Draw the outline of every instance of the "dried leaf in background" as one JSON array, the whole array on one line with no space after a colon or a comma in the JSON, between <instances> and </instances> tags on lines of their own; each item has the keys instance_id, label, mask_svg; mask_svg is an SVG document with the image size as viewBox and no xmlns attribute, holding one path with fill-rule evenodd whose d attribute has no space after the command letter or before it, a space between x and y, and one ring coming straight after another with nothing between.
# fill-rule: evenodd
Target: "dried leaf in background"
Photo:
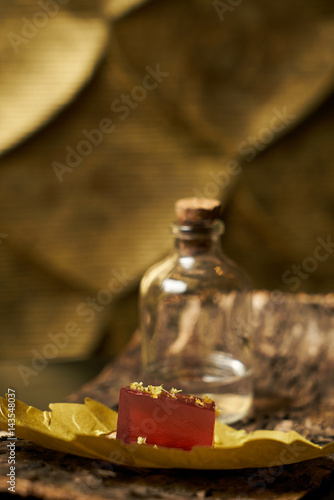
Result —
<instances>
[{"instance_id":1,"label":"dried leaf in background","mask_svg":"<svg viewBox=\"0 0 334 500\"><path fill-rule=\"evenodd\" d=\"M49 6L50 12L42 9L41 5L32 1L23 3L16 0L9 2L0 1L0 62L1 74L0 97L0 154L11 148L41 127L64 108L75 96L78 92L92 77L105 49L108 39L109 26L96 12L94 16L76 16L57 3Z\"/></svg>"}]
</instances>

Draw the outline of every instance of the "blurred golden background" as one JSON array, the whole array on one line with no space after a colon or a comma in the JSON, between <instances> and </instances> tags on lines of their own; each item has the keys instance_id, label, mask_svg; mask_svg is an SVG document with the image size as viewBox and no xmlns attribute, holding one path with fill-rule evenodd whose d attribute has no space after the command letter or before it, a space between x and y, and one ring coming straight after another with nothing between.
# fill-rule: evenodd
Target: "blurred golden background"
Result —
<instances>
[{"instance_id":1,"label":"blurred golden background","mask_svg":"<svg viewBox=\"0 0 334 500\"><path fill-rule=\"evenodd\" d=\"M148 1L94 0L0 0L1 39L0 44L0 273L0 333L1 337L0 380L1 395L11 386L25 402L46 407L49 401L61 400L93 376L123 348L136 328L138 284L144 270L166 254L172 244L168 226L174 217L174 201L183 196L219 197L223 202L226 230L223 240L224 250L249 273L256 288L288 292L327 293L333 291L333 159L334 15L329 0L255 1L154 0Z\"/></svg>"}]
</instances>

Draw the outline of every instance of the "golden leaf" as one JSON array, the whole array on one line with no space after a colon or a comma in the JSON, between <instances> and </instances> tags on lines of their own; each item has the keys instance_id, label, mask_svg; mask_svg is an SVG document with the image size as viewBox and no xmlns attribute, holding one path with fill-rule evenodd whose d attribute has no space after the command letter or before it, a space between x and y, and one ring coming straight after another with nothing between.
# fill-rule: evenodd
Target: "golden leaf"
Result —
<instances>
[{"instance_id":1,"label":"golden leaf","mask_svg":"<svg viewBox=\"0 0 334 500\"><path fill-rule=\"evenodd\" d=\"M287 432L263 430L248 433L242 429L238 431L216 421L215 428L215 443L213 447L194 447L191 451L138 444L126 445L112 437L117 425L117 413L102 404L87 398L84 404L62 403L50 404L50 411L41 411L18 400L15 403L15 436L26 439L44 447L81 456L110 461L119 464L138 467L165 468L220 469L232 469L280 466L320 457L334 453L334 442L321 446L312 443L294 431ZM0 428L6 431L8 427L8 412L6 399L0 397Z\"/></svg>"}]
</instances>

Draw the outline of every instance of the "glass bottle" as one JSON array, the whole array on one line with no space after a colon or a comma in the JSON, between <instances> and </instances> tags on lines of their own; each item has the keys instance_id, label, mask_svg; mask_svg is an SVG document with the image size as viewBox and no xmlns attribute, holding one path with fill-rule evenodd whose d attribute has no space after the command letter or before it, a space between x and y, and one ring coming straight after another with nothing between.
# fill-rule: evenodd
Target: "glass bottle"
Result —
<instances>
[{"instance_id":1,"label":"glass bottle","mask_svg":"<svg viewBox=\"0 0 334 500\"><path fill-rule=\"evenodd\" d=\"M220 239L224 225L219 219L220 203L216 200L196 198L184 198L176 202L177 221L170 226L176 242L173 251L166 259L150 268L143 276L140 288L140 314L142 341L142 356L143 378L145 384L162 385L168 389L174 387L186 393L202 397L206 394L213 399L221 412L220 419L227 424L243 418L251 407L253 398L252 381L252 348L248 337L251 309L251 291L248 279L242 270L221 252Z\"/></svg>"}]
</instances>

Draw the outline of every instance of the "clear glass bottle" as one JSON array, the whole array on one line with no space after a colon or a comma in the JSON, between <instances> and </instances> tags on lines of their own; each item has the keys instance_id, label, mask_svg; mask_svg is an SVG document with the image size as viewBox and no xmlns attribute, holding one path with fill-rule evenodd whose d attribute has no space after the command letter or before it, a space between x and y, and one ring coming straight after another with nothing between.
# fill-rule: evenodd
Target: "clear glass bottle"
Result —
<instances>
[{"instance_id":1,"label":"clear glass bottle","mask_svg":"<svg viewBox=\"0 0 334 500\"><path fill-rule=\"evenodd\" d=\"M140 289L140 318L141 322L143 379L146 384L158 385L162 384L168 389L175 387L186 393L200 396L209 395L221 411L220 419L227 424L242 419L251 407L253 398L252 381L252 348L248 337L251 309L251 290L247 276L236 264L222 254L220 243L220 237L223 231L223 224L218 218L220 205L217 200L186 198L176 202L177 222L171 225L175 241L174 250L166 259L150 268L143 276Z\"/></svg>"}]
</instances>

